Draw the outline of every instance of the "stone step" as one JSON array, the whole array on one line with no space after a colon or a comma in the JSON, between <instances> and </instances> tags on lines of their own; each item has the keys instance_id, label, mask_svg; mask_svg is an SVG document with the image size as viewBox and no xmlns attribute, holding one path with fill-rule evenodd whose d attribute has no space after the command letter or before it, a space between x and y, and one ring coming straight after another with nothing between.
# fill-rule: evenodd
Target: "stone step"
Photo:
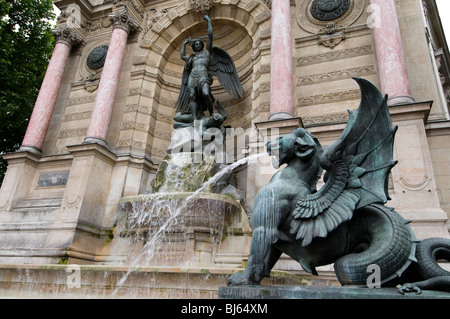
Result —
<instances>
[{"instance_id":1,"label":"stone step","mask_svg":"<svg viewBox=\"0 0 450 319\"><path fill-rule=\"evenodd\" d=\"M21 201L16 205L14 206L13 210L21 210L19 211L28 210L36 210L36 209L40 210L45 208L46 209L58 208L61 206L62 202L62 198L44 198L40 199L25 199Z\"/></svg>"},{"instance_id":2,"label":"stone step","mask_svg":"<svg viewBox=\"0 0 450 319\"><path fill-rule=\"evenodd\" d=\"M232 268L237 268L242 267L242 260L246 258L247 258L247 256L240 254L219 254L217 255L216 255L214 260L214 264L221 267Z\"/></svg>"}]
</instances>

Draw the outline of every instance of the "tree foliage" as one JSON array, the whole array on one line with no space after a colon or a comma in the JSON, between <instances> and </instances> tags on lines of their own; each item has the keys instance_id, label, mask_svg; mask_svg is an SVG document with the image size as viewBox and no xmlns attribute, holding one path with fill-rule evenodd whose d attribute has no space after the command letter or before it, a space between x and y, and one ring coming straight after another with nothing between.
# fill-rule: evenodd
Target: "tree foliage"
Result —
<instances>
[{"instance_id":1,"label":"tree foliage","mask_svg":"<svg viewBox=\"0 0 450 319\"><path fill-rule=\"evenodd\" d=\"M24 136L30 116L46 70L54 45L54 40L51 33L51 21L54 17L52 0L0 0L0 134L0 156L18 149ZM0 184L6 169L6 163L1 159L0 166Z\"/></svg>"}]
</instances>

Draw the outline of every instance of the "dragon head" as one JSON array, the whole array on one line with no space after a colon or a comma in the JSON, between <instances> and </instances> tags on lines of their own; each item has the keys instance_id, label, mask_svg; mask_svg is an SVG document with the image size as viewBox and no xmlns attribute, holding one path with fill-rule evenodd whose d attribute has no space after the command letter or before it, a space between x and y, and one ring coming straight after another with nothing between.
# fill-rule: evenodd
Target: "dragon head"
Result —
<instances>
[{"instance_id":1,"label":"dragon head","mask_svg":"<svg viewBox=\"0 0 450 319\"><path fill-rule=\"evenodd\" d=\"M293 160L297 158L303 161L308 161L315 155L320 155L322 151L321 145L317 138L315 137L303 128L299 128L294 130L291 134L283 135L267 143L267 151L273 158L272 165L273 163L274 168L278 168L284 164L288 164Z\"/></svg>"}]
</instances>

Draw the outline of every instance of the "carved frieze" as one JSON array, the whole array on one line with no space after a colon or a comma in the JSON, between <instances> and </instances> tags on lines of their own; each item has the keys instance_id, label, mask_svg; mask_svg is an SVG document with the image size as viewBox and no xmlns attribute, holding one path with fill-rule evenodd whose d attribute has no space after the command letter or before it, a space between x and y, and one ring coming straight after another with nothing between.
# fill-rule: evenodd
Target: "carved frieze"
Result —
<instances>
[{"instance_id":1,"label":"carved frieze","mask_svg":"<svg viewBox=\"0 0 450 319\"><path fill-rule=\"evenodd\" d=\"M298 106L305 106L330 103L350 100L355 99L359 99L361 95L359 89L355 90L348 90L336 92L321 94L310 96L303 96L298 98Z\"/></svg>"},{"instance_id":2,"label":"carved frieze","mask_svg":"<svg viewBox=\"0 0 450 319\"><path fill-rule=\"evenodd\" d=\"M347 79L357 76L365 76L372 75L376 74L376 69L375 65L364 66L336 71L327 72L319 74L307 75L303 76L298 79L297 86L316 84L326 82Z\"/></svg>"},{"instance_id":3,"label":"carved frieze","mask_svg":"<svg viewBox=\"0 0 450 319\"><path fill-rule=\"evenodd\" d=\"M317 116L306 117L302 117L302 121L305 127L318 126L316 125L330 124L347 123L349 117L349 113L347 112L339 112L341 113L336 113Z\"/></svg>"},{"instance_id":4,"label":"carved frieze","mask_svg":"<svg viewBox=\"0 0 450 319\"><path fill-rule=\"evenodd\" d=\"M77 129L61 130L58 137L61 138L66 138L80 136L85 136L87 132L87 128L75 128Z\"/></svg>"},{"instance_id":5,"label":"carved frieze","mask_svg":"<svg viewBox=\"0 0 450 319\"><path fill-rule=\"evenodd\" d=\"M66 122L79 120L90 119L92 115L92 111L83 111L85 112L80 112L69 114L64 115L63 122Z\"/></svg>"},{"instance_id":6,"label":"carved frieze","mask_svg":"<svg viewBox=\"0 0 450 319\"><path fill-rule=\"evenodd\" d=\"M297 67L319 63L333 61L341 59L354 57L366 55L373 53L372 47L369 45L365 46L357 47L343 50L338 50L316 55L301 57L297 59Z\"/></svg>"}]
</instances>

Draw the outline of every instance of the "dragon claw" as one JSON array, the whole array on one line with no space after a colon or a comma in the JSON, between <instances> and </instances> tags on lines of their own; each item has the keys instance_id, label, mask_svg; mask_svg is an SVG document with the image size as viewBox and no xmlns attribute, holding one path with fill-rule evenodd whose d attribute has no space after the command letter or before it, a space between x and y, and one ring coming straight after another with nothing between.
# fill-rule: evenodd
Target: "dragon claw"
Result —
<instances>
[{"instance_id":1,"label":"dragon claw","mask_svg":"<svg viewBox=\"0 0 450 319\"><path fill-rule=\"evenodd\" d=\"M227 280L227 286L231 286L250 285L256 285L259 283L254 282L247 277L244 273L234 273L236 274L232 274Z\"/></svg>"},{"instance_id":2,"label":"dragon claw","mask_svg":"<svg viewBox=\"0 0 450 319\"><path fill-rule=\"evenodd\" d=\"M407 283L398 288L399 292L404 295L406 293L410 293L414 292L418 295L420 295L422 292L420 288L416 285L409 283Z\"/></svg>"}]
</instances>

